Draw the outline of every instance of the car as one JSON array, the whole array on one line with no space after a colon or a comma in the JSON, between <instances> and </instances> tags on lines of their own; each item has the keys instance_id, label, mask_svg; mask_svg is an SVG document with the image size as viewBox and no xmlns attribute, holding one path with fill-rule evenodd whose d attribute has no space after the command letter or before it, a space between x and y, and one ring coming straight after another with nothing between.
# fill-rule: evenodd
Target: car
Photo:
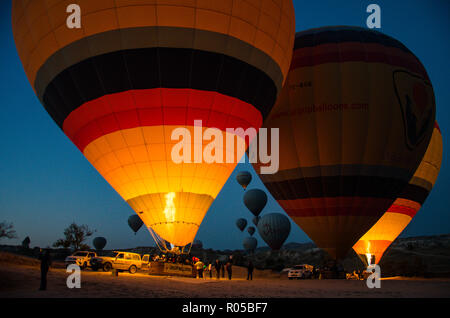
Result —
<instances>
[{"instance_id":1,"label":"car","mask_svg":"<svg viewBox=\"0 0 450 318\"><path fill-rule=\"evenodd\" d=\"M66 256L65 263L66 267L71 264L75 264L79 266L83 269L87 268L87 267L91 266L91 262L92 258L96 257L98 255L94 252L86 251L77 251L71 255L67 257Z\"/></svg>"},{"instance_id":2,"label":"car","mask_svg":"<svg viewBox=\"0 0 450 318\"><path fill-rule=\"evenodd\" d=\"M96 257L91 260L92 268L95 272L99 269L103 269L105 271L110 271L113 269L124 271L128 271L132 274L136 273L138 269L141 269L144 263L141 259L140 254L128 252L114 251L108 255ZM148 255L144 255L144 259L148 259Z\"/></svg>"},{"instance_id":3,"label":"car","mask_svg":"<svg viewBox=\"0 0 450 318\"><path fill-rule=\"evenodd\" d=\"M296 265L292 268L290 269L288 273L288 277L290 280L295 279L301 279L312 278L313 270L313 266L311 265L303 264L301 265Z\"/></svg>"}]
</instances>

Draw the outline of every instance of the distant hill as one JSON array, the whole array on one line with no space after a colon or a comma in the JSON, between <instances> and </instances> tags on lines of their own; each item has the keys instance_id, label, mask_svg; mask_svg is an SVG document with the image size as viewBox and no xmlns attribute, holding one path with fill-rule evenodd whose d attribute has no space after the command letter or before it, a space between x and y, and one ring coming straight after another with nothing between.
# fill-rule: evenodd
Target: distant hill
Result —
<instances>
[{"instance_id":1,"label":"distant hill","mask_svg":"<svg viewBox=\"0 0 450 318\"><path fill-rule=\"evenodd\" d=\"M396 239L385 253L380 263L382 276L395 276L450 277L450 234L443 235L410 237ZM251 259L257 269L271 269L275 271L279 271L297 264L308 264L316 266L320 266L327 262L329 256L312 242L304 243L289 242L285 244L280 251L273 251L268 247L257 248L254 254L249 254L242 250L191 249L191 254L200 258L206 262L213 262L216 258L225 262L232 254L234 265L245 266ZM343 262L344 268L348 271L364 268L363 264L352 249ZM0 251L3 251L35 257L38 255L38 250L34 249L25 250L22 246L0 245ZM154 247L133 247L126 250L142 254L153 254L159 251ZM52 255L57 259L63 259L71 251L60 249L52 249Z\"/></svg>"}]
</instances>

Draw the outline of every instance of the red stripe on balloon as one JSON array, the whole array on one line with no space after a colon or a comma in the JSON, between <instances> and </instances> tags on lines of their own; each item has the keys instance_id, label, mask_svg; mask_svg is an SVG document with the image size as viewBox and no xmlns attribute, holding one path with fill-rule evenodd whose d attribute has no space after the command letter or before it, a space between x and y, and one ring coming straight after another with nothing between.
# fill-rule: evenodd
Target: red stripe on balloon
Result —
<instances>
[{"instance_id":1,"label":"red stripe on balloon","mask_svg":"<svg viewBox=\"0 0 450 318\"><path fill-rule=\"evenodd\" d=\"M155 88L157 89L132 90L103 96L94 100L87 102L73 111L64 121L63 130L67 135L81 151L92 141L107 134L121 130L144 126L169 125L194 126L194 120L201 120L203 127L217 128L224 131L228 128L241 128L246 129L252 127L259 129L262 124L262 115L254 106L233 97L226 96L216 92L186 89Z\"/></svg>"},{"instance_id":2,"label":"red stripe on balloon","mask_svg":"<svg viewBox=\"0 0 450 318\"><path fill-rule=\"evenodd\" d=\"M381 216L393 201L389 199L370 197L333 197L331 198L317 198L289 200L279 200L279 203L290 217L295 217L335 216Z\"/></svg>"},{"instance_id":3,"label":"red stripe on balloon","mask_svg":"<svg viewBox=\"0 0 450 318\"><path fill-rule=\"evenodd\" d=\"M393 204L388 210L387 212L394 213L404 214L409 216L412 218L414 217L418 210L414 209L414 208L398 205Z\"/></svg>"},{"instance_id":4,"label":"red stripe on balloon","mask_svg":"<svg viewBox=\"0 0 450 318\"><path fill-rule=\"evenodd\" d=\"M437 130L438 130L441 135L441 131L439 126L436 120L434 126Z\"/></svg>"},{"instance_id":5,"label":"red stripe on balloon","mask_svg":"<svg viewBox=\"0 0 450 318\"><path fill-rule=\"evenodd\" d=\"M350 207L336 207L313 209L285 209L287 214L292 217L309 217L342 216L370 216L379 217L384 213L380 209L364 207L356 207L352 206Z\"/></svg>"},{"instance_id":6,"label":"red stripe on balloon","mask_svg":"<svg viewBox=\"0 0 450 318\"><path fill-rule=\"evenodd\" d=\"M292 70L301 67L306 67L329 63L356 62L384 63L394 66L404 67L419 74L428 79L426 71L416 57L397 48L389 47L379 44L366 44L355 42L346 42L337 44L323 44L312 47L298 48L294 53L290 69Z\"/></svg>"}]
</instances>

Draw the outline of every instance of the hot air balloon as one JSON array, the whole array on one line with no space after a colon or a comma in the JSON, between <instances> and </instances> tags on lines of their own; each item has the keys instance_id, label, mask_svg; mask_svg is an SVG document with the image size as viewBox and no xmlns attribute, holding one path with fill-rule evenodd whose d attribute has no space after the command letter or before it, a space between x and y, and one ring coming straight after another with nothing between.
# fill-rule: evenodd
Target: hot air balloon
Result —
<instances>
[{"instance_id":1,"label":"hot air balloon","mask_svg":"<svg viewBox=\"0 0 450 318\"><path fill-rule=\"evenodd\" d=\"M325 250L335 259L343 258L360 237L370 229L395 200L409 181L420 163L431 138L435 115L435 106L433 90L425 69L415 55L398 41L377 31L356 27L321 27L296 34L293 58L288 78L275 106L263 126L267 128L279 128L279 171L274 174L260 174L261 179L269 191L292 219L321 248ZM257 162L254 167L259 174L261 164Z\"/></svg>"},{"instance_id":2,"label":"hot air balloon","mask_svg":"<svg viewBox=\"0 0 450 318\"><path fill-rule=\"evenodd\" d=\"M255 216L254 218L253 216L252 223L256 226L257 226L260 218L259 216Z\"/></svg>"},{"instance_id":3,"label":"hot air balloon","mask_svg":"<svg viewBox=\"0 0 450 318\"><path fill-rule=\"evenodd\" d=\"M131 215L128 219L128 224L129 226L134 232L136 234L138 230L142 227L143 223L143 222L139 216L135 214L133 215Z\"/></svg>"},{"instance_id":4,"label":"hot air balloon","mask_svg":"<svg viewBox=\"0 0 450 318\"><path fill-rule=\"evenodd\" d=\"M279 250L289 235L291 227L289 219L285 215L278 213L270 213L263 216L260 220L257 227L258 228L258 232L261 237L269 246L273 250Z\"/></svg>"},{"instance_id":5,"label":"hot air balloon","mask_svg":"<svg viewBox=\"0 0 450 318\"><path fill-rule=\"evenodd\" d=\"M237 181L244 189L245 190L247 186L248 186L252 179L252 175L247 171L241 171L236 175L236 179Z\"/></svg>"},{"instance_id":6,"label":"hot air balloon","mask_svg":"<svg viewBox=\"0 0 450 318\"><path fill-rule=\"evenodd\" d=\"M103 250L107 242L107 240L103 237L95 237L93 240L93 244L96 250Z\"/></svg>"},{"instance_id":7,"label":"hot air balloon","mask_svg":"<svg viewBox=\"0 0 450 318\"><path fill-rule=\"evenodd\" d=\"M263 190L257 189L251 189L246 192L243 199L245 205L257 218L261 212L264 208L267 202L267 195Z\"/></svg>"},{"instance_id":8,"label":"hot air balloon","mask_svg":"<svg viewBox=\"0 0 450 318\"><path fill-rule=\"evenodd\" d=\"M247 232L251 235L249 236L253 236L253 235L255 232L255 227L251 226L247 228Z\"/></svg>"},{"instance_id":9,"label":"hot air balloon","mask_svg":"<svg viewBox=\"0 0 450 318\"><path fill-rule=\"evenodd\" d=\"M257 246L257 240L253 237L246 237L243 241L243 246L245 251L252 252L254 252Z\"/></svg>"},{"instance_id":10,"label":"hot air balloon","mask_svg":"<svg viewBox=\"0 0 450 318\"><path fill-rule=\"evenodd\" d=\"M247 220L243 218L240 218L236 220L236 225L239 229L242 232L245 228L247 225Z\"/></svg>"},{"instance_id":11,"label":"hot air balloon","mask_svg":"<svg viewBox=\"0 0 450 318\"><path fill-rule=\"evenodd\" d=\"M294 8L291 0L263 1L259 7L245 1L198 1L176 0L162 2L151 0L81 1L81 29L70 28L65 24L70 14L66 12L68 3L60 1L50 5L47 0L12 0L12 26L15 43L26 74L36 94L51 117L106 180L158 236L176 246L185 246L193 240L206 212L245 151L233 146L219 145L214 148L216 154L228 154L232 162L217 164L196 160L206 151L212 151L207 138L192 140L191 136L201 136L210 127L224 139L236 140L247 146L249 142L239 131L227 132L230 128L260 128L264 118L268 115L284 83L291 59L295 30ZM183 141L183 162L174 162L172 150Z\"/></svg>"},{"instance_id":12,"label":"hot air balloon","mask_svg":"<svg viewBox=\"0 0 450 318\"><path fill-rule=\"evenodd\" d=\"M429 194L437 179L441 164L442 159L443 147L442 136L438 125L436 122L431 140L423 159L409 183L400 195L382 217L377 222L353 247L354 251L366 262L371 264L372 258L375 264L378 264L383 254L390 245L400 234L406 227L421 207Z\"/></svg>"}]
</instances>

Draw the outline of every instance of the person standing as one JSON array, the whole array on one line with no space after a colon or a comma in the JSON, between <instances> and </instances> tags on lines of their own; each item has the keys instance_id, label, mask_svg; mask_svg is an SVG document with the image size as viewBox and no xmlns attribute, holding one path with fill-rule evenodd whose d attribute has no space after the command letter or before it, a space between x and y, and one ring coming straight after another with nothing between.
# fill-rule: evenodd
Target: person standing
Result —
<instances>
[{"instance_id":1,"label":"person standing","mask_svg":"<svg viewBox=\"0 0 450 318\"><path fill-rule=\"evenodd\" d=\"M228 274L228 279L231 280L232 276L232 267L231 258L226 264L226 270Z\"/></svg>"},{"instance_id":2,"label":"person standing","mask_svg":"<svg viewBox=\"0 0 450 318\"><path fill-rule=\"evenodd\" d=\"M225 264L224 266L223 262L221 262L221 268L222 278L225 278Z\"/></svg>"},{"instance_id":3,"label":"person standing","mask_svg":"<svg viewBox=\"0 0 450 318\"><path fill-rule=\"evenodd\" d=\"M220 276L221 264L217 258L214 264L214 267L216 271L216 279L220 279Z\"/></svg>"},{"instance_id":4,"label":"person standing","mask_svg":"<svg viewBox=\"0 0 450 318\"><path fill-rule=\"evenodd\" d=\"M44 250L46 251L42 251L39 257L41 261L40 270L41 268L41 281L39 290L46 290L47 286L47 275L51 262L50 255L48 250Z\"/></svg>"},{"instance_id":5,"label":"person standing","mask_svg":"<svg viewBox=\"0 0 450 318\"><path fill-rule=\"evenodd\" d=\"M254 268L254 266L252 262L253 261L249 261L247 268L248 271L247 280L252 280L252 276Z\"/></svg>"},{"instance_id":6,"label":"person standing","mask_svg":"<svg viewBox=\"0 0 450 318\"><path fill-rule=\"evenodd\" d=\"M199 258L198 260L195 264L195 267L197 271L197 278L203 278L203 272L204 264Z\"/></svg>"},{"instance_id":7,"label":"person standing","mask_svg":"<svg viewBox=\"0 0 450 318\"><path fill-rule=\"evenodd\" d=\"M212 279L212 263L209 263L208 268L209 274L209 278Z\"/></svg>"}]
</instances>

